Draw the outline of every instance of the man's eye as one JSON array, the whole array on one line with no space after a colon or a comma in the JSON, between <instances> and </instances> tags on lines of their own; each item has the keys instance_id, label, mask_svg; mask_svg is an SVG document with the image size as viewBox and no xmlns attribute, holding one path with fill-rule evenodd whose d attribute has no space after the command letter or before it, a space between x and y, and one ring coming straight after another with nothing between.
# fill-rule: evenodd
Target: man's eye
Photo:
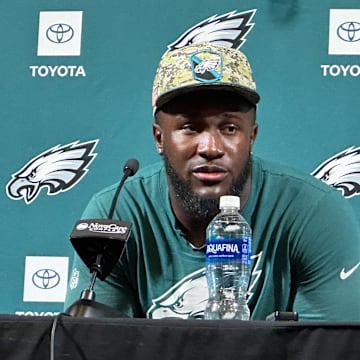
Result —
<instances>
[{"instance_id":1,"label":"man's eye","mask_svg":"<svg viewBox=\"0 0 360 360\"><path fill-rule=\"evenodd\" d=\"M228 125L224 127L223 130L225 133L232 134L236 133L237 129L237 127L233 125Z\"/></svg>"},{"instance_id":2,"label":"man's eye","mask_svg":"<svg viewBox=\"0 0 360 360\"><path fill-rule=\"evenodd\" d=\"M196 130L196 128L191 124L185 124L182 128L184 131L189 132L195 132Z\"/></svg>"}]
</instances>

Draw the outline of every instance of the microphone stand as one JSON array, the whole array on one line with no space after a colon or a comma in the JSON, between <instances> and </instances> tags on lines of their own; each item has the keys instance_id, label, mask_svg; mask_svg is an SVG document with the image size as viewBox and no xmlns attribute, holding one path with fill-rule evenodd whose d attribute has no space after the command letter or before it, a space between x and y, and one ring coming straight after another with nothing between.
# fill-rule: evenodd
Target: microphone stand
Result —
<instances>
[{"instance_id":1,"label":"microphone stand","mask_svg":"<svg viewBox=\"0 0 360 360\"><path fill-rule=\"evenodd\" d=\"M102 270L101 262L102 258L102 254L97 254L96 262L92 266L92 275L87 289L83 290L81 294L80 299L71 305L66 311L68 315L76 317L120 317L121 315L118 311L108 306L101 303L95 301L95 293L93 290L96 280L99 274L101 274Z\"/></svg>"},{"instance_id":2,"label":"microphone stand","mask_svg":"<svg viewBox=\"0 0 360 360\"><path fill-rule=\"evenodd\" d=\"M124 175L121 180L116 190L114 197L113 197L111 206L109 211L108 218L108 219L112 219L113 217L114 212L116 204L117 204L118 197L123 186L125 182L128 177L134 175L137 170L137 168L130 167L126 165L124 167ZM130 160L126 163L128 163L132 160Z\"/></svg>"},{"instance_id":3,"label":"microphone stand","mask_svg":"<svg viewBox=\"0 0 360 360\"><path fill-rule=\"evenodd\" d=\"M72 244L79 255L91 271L91 278L87 289L82 291L79 299L66 310L67 315L78 317L121 317L121 314L116 310L104 304L95 301L95 297L94 286L97 278L104 280L122 254L124 249L125 244L130 234L131 224L126 222L112 221L113 216L119 194L127 178L134 175L138 171L139 164L136 159L129 159L124 166L123 170L124 174L115 192L107 219L103 220L99 219L85 220L78 222L73 231L71 237ZM107 225L111 222L115 223L124 230L120 234L109 233L104 236L104 232L100 233L96 236L89 229L93 221L101 222L101 225ZM96 258L94 263L92 259L95 252ZM85 230L82 225L86 225ZM79 222L81 226L79 230Z\"/></svg>"}]
</instances>

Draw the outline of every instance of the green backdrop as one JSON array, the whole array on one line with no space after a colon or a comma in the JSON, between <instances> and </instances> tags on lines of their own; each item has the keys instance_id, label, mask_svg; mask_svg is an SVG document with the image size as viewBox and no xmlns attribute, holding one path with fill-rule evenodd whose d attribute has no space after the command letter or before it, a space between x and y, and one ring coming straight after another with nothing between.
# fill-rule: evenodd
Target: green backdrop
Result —
<instances>
[{"instance_id":1,"label":"green backdrop","mask_svg":"<svg viewBox=\"0 0 360 360\"><path fill-rule=\"evenodd\" d=\"M258 110L259 134L255 149L256 154L295 166L310 173L326 160L348 148L360 146L359 98L360 64L360 5L358 0L327 0L315 2L302 0L232 0L222 1L206 0L176 2L157 0L123 2L115 0L97 1L63 0L43 1L2 0L0 4L1 76L0 80L1 148L0 194L1 218L0 284L3 294L0 306L0 313L48 315L61 311L67 276L67 264L71 262L72 248L68 239L73 225L80 216L91 195L96 191L116 181L121 177L123 164L130 157L138 158L141 167L158 159L151 133L152 116L151 101L152 80L160 57L168 45L190 27L215 14L256 9L252 28L242 49L250 59L262 99ZM21 191L17 197L12 196L14 176L52 149L88 144L88 162L82 177L71 186L49 195L45 186L40 187L36 197L26 202ZM356 193L348 199L359 214L360 199Z\"/></svg>"}]
</instances>

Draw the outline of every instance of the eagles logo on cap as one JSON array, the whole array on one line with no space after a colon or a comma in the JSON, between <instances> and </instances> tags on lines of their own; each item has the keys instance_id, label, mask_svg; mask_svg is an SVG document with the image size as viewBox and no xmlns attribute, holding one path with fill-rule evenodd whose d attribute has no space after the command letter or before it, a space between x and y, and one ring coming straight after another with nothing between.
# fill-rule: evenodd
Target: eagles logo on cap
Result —
<instances>
[{"instance_id":1,"label":"eagles logo on cap","mask_svg":"<svg viewBox=\"0 0 360 360\"><path fill-rule=\"evenodd\" d=\"M223 61L222 57L220 53L209 50L202 50L198 51L191 55L190 60L192 68L193 74L194 79L201 82L205 82L209 83L219 81L222 77Z\"/></svg>"},{"instance_id":2,"label":"eagles logo on cap","mask_svg":"<svg viewBox=\"0 0 360 360\"><path fill-rule=\"evenodd\" d=\"M154 79L153 92L153 107L154 113L162 106L176 96L192 91L198 91L201 89L221 89L236 92L255 106L258 102L260 97L256 91L256 86L252 76L252 70L245 54L236 49L220 46L206 42L193 45L189 45L182 48L166 52L162 57Z\"/></svg>"}]
</instances>

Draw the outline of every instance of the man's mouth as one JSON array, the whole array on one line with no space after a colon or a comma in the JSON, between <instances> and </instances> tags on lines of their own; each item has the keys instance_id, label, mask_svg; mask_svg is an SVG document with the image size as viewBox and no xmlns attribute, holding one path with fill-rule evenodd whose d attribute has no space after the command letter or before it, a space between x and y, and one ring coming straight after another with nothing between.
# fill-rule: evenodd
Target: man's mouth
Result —
<instances>
[{"instance_id":1,"label":"man's mouth","mask_svg":"<svg viewBox=\"0 0 360 360\"><path fill-rule=\"evenodd\" d=\"M218 166L202 165L203 166L198 166L193 169L193 173L194 177L200 181L204 182L208 182L215 183L222 181L227 175L227 171L223 168Z\"/></svg>"}]
</instances>

